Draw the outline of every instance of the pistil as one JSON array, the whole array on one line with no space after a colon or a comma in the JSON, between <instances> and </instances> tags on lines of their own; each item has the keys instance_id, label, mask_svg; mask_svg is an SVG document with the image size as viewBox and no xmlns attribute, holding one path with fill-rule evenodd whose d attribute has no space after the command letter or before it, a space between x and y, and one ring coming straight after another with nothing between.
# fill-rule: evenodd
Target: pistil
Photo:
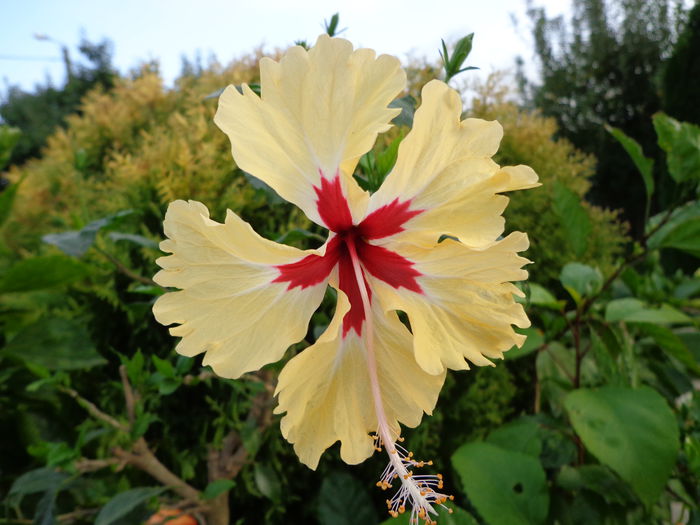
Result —
<instances>
[{"instance_id":1,"label":"pistil","mask_svg":"<svg viewBox=\"0 0 700 525\"><path fill-rule=\"evenodd\" d=\"M395 442L402 439L398 436L393 437L385 411L378 376L378 370L374 345L374 331L370 297L364 277L362 266L355 244L355 236L346 236L345 240L362 301L364 313L364 330L370 386L377 418L377 435L375 439L375 449L380 450L384 447L389 457L389 464L384 471L377 485L385 490L391 487L394 480L398 479L402 485L393 498L386 501L389 512L394 518L405 511L407 502L411 507L410 525L417 524L420 518L430 525L437 525L430 515L438 515L432 504L443 505L446 500L454 498L438 493L435 489L442 489L442 475L422 475L416 476L411 469L433 464L431 462L415 461L412 454Z\"/></svg>"}]
</instances>

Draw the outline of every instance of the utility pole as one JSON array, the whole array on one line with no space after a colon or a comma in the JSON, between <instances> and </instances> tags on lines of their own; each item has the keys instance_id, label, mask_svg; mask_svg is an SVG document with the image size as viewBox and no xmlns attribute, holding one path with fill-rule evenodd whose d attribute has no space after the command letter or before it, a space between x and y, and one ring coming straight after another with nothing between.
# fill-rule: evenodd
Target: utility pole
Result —
<instances>
[{"instance_id":1,"label":"utility pole","mask_svg":"<svg viewBox=\"0 0 700 525\"><path fill-rule=\"evenodd\" d=\"M35 33L34 36L35 39L41 41L46 41L51 42L60 46L66 73L67 84L71 82L73 78L73 73L72 62L70 56L69 49L67 45L54 39L46 34L40 33Z\"/></svg>"}]
</instances>

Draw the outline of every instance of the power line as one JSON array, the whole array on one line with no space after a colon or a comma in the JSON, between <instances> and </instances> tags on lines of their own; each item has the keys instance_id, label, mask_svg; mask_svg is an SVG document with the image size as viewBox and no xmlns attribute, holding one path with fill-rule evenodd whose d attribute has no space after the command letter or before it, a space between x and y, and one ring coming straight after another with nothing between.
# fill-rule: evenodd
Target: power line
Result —
<instances>
[{"instance_id":1,"label":"power line","mask_svg":"<svg viewBox=\"0 0 700 525\"><path fill-rule=\"evenodd\" d=\"M0 60L6 60L29 61L46 61L57 62L63 60L59 57L52 57L32 56L10 55L0 55Z\"/></svg>"}]
</instances>

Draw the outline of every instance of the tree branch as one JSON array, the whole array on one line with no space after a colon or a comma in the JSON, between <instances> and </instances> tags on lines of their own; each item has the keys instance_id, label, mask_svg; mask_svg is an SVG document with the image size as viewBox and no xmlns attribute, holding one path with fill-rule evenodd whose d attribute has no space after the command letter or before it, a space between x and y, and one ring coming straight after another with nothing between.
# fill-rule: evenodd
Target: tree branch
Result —
<instances>
[{"instance_id":1,"label":"tree branch","mask_svg":"<svg viewBox=\"0 0 700 525\"><path fill-rule=\"evenodd\" d=\"M150 286L155 286L160 288L164 288L148 277L144 277L136 273L123 264L121 261L111 254L104 250L95 246L96 251L98 252L108 259L115 266L118 271L134 280Z\"/></svg>"},{"instance_id":2,"label":"tree branch","mask_svg":"<svg viewBox=\"0 0 700 525\"><path fill-rule=\"evenodd\" d=\"M93 417L104 422L118 430L125 432L129 432L129 427L123 424L111 416L105 413L96 406L95 404L81 396L78 392L71 388L58 385L57 389L62 392L67 394L70 396Z\"/></svg>"},{"instance_id":3,"label":"tree branch","mask_svg":"<svg viewBox=\"0 0 700 525\"><path fill-rule=\"evenodd\" d=\"M115 456L126 464L131 465L145 472L162 484L168 487L186 500L198 501L201 493L196 489L188 484L163 465L152 452L148 446L144 438L139 438L133 445L131 451L127 451L119 447L115 448L113 452Z\"/></svg>"}]
</instances>

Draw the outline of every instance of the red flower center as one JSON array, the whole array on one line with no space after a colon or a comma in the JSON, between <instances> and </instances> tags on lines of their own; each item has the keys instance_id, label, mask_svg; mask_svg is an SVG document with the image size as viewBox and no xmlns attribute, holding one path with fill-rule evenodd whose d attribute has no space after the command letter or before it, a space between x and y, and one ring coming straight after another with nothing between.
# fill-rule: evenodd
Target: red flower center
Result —
<instances>
[{"instance_id":1,"label":"red flower center","mask_svg":"<svg viewBox=\"0 0 700 525\"><path fill-rule=\"evenodd\" d=\"M351 213L340 183L340 179L337 175L331 182L322 175L320 187L314 187L317 197L317 207L320 217L331 232L335 233L327 243L325 255L310 255L294 263L277 266L281 274L272 282L289 282L288 289L296 287L306 288L324 282L337 265L338 269L338 286L348 297L351 307L343 320L343 337L353 328L359 336L365 316L360 293L353 269L349 246L353 246L360 261L365 279L364 271L395 288L403 287L417 293L423 293L416 279L420 274L414 267L414 263L394 252L383 247L372 244L371 240L386 237L402 231L404 223L423 211L410 209L410 200L404 201L397 199L371 213L358 225L353 225ZM371 288L367 286L369 292L371 301Z\"/></svg>"}]
</instances>

